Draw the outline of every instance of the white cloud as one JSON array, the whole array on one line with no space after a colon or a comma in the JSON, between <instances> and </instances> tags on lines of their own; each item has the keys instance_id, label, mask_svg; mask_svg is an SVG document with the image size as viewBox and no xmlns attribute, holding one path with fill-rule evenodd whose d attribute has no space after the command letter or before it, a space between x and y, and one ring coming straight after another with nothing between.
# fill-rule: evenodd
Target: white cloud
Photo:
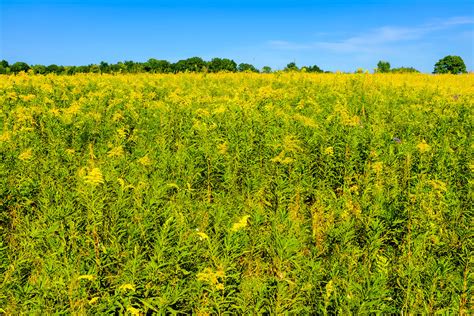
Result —
<instances>
[{"instance_id":1,"label":"white cloud","mask_svg":"<svg viewBox=\"0 0 474 316\"><path fill-rule=\"evenodd\" d=\"M474 19L470 17L454 17L448 19L429 24L412 27L402 27L384 26L373 30L365 34L362 34L337 41L320 41L301 43L292 42L281 40L268 41L267 45L274 49L300 51L322 49L337 53L366 53L378 51L391 44L405 42L421 40L425 36L434 32L456 27L462 25L474 24Z\"/></svg>"},{"instance_id":2,"label":"white cloud","mask_svg":"<svg viewBox=\"0 0 474 316\"><path fill-rule=\"evenodd\" d=\"M474 18L472 17L455 17L442 21L442 25L448 26L455 25L461 25L470 24L474 24Z\"/></svg>"}]
</instances>

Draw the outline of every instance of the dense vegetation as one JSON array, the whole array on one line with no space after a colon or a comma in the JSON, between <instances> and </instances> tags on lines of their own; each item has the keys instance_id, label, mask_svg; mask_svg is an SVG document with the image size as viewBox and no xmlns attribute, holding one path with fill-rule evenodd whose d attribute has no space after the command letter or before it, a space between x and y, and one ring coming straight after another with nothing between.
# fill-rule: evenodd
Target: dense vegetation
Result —
<instances>
[{"instance_id":1,"label":"dense vegetation","mask_svg":"<svg viewBox=\"0 0 474 316\"><path fill-rule=\"evenodd\" d=\"M472 186L473 75L444 76L380 74L371 75L313 74L292 72L272 74L89 75L61 76L38 76L32 75L0 76L0 310L10 314L87 313L91 314L128 313L136 315L154 312L212 314L231 312L239 314L366 314L370 313L467 314L472 308L473 289Z\"/></svg>"},{"instance_id":2,"label":"dense vegetation","mask_svg":"<svg viewBox=\"0 0 474 316\"><path fill-rule=\"evenodd\" d=\"M261 72L254 66L247 63L241 63L237 65L235 61L225 58L214 58L210 61L206 61L199 57L193 57L172 63L165 60L159 60L152 58L145 62L124 61L114 64L110 64L106 62L100 62L100 64L94 64L79 66L59 66L55 64L49 65L29 65L24 62L16 62L12 64L5 60L0 61L0 74L7 74L31 71L30 72L43 75L48 74L72 75L78 73L172 73L195 72L209 73L226 72ZM300 67L306 72L322 73L324 71L315 65ZM289 63L284 71L297 70L301 70L293 63ZM273 71L270 66L265 66L261 69L263 73L269 73Z\"/></svg>"},{"instance_id":3,"label":"dense vegetation","mask_svg":"<svg viewBox=\"0 0 474 316\"><path fill-rule=\"evenodd\" d=\"M463 60L460 56L456 56L448 55L438 61L435 65L433 73L436 74L460 74L465 73L467 72L466 67L466 66Z\"/></svg>"},{"instance_id":4,"label":"dense vegetation","mask_svg":"<svg viewBox=\"0 0 474 316\"><path fill-rule=\"evenodd\" d=\"M273 73L272 67L265 66L260 70L251 64L245 63L238 64L233 60L225 58L214 58L210 61L206 61L199 57L193 57L172 63L166 60L159 60L152 58L145 62L124 61L112 64L103 61L98 64L94 64L78 66L65 66L53 64L48 66L42 65L29 65L24 62L16 62L12 64L5 60L0 61L0 74L16 74L22 72L30 72L34 74L46 75L47 74L70 75L81 73L121 74L132 73L159 73L163 74L172 73L197 72L202 73L233 72L238 72ZM291 72L299 71L313 73L330 73L330 71L324 71L316 65L298 67L295 62L291 62L282 70L286 72ZM380 61L377 66L376 72L383 73L389 72L402 73L420 72L412 67L401 67L390 70L390 63ZM445 67L446 71L443 73L450 73L449 67ZM365 72L363 70L355 72Z\"/></svg>"}]
</instances>

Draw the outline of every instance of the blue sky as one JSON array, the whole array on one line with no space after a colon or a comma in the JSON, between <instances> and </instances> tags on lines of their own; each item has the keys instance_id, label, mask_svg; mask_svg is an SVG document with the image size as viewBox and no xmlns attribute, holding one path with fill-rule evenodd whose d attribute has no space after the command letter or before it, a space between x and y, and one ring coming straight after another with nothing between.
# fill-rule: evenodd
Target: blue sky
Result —
<instances>
[{"instance_id":1,"label":"blue sky","mask_svg":"<svg viewBox=\"0 0 474 316\"><path fill-rule=\"evenodd\" d=\"M473 42L474 38L474 2L465 0L427 0L409 1L405 0L353 1L342 0L324 1L241 0L219 1L184 1L160 0L156 1L64 0L34 1L30 0L0 0L0 58L10 62L23 61L32 64L50 64L75 65L97 63L101 61L114 62L126 60L145 61L150 57L172 61L197 56L208 60L214 57L232 58L237 62L248 62L260 67L268 65L275 69L283 68L288 62L295 62L299 65L317 65L325 70L353 71L359 67L372 70L379 60L388 60L393 67L411 66L425 72L431 72L436 61L447 55L458 55L463 58L469 70L474 70Z\"/></svg>"}]
</instances>

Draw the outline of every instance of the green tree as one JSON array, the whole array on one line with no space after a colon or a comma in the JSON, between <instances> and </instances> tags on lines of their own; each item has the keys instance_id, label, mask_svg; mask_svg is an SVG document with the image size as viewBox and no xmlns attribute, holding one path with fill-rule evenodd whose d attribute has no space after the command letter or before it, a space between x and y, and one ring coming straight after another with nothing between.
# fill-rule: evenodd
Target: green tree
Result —
<instances>
[{"instance_id":1,"label":"green tree","mask_svg":"<svg viewBox=\"0 0 474 316\"><path fill-rule=\"evenodd\" d=\"M100 69L99 65L95 64L91 64L90 66L89 64L89 71L92 73L100 73Z\"/></svg>"},{"instance_id":2,"label":"green tree","mask_svg":"<svg viewBox=\"0 0 474 316\"><path fill-rule=\"evenodd\" d=\"M46 67L46 73L59 73L59 66L55 64L51 64Z\"/></svg>"},{"instance_id":3,"label":"green tree","mask_svg":"<svg viewBox=\"0 0 474 316\"><path fill-rule=\"evenodd\" d=\"M23 62L17 62L12 65L11 66L10 68L12 72L17 73L23 71L27 72L30 68L30 67L27 63Z\"/></svg>"},{"instance_id":4,"label":"green tree","mask_svg":"<svg viewBox=\"0 0 474 316\"><path fill-rule=\"evenodd\" d=\"M389 62L385 61L379 61L377 65L377 67L376 72L381 73L386 73L390 72L390 70L391 66Z\"/></svg>"},{"instance_id":5,"label":"green tree","mask_svg":"<svg viewBox=\"0 0 474 316\"><path fill-rule=\"evenodd\" d=\"M80 65L82 66L77 66L76 71L76 73L89 73L90 71L90 65Z\"/></svg>"},{"instance_id":6,"label":"green tree","mask_svg":"<svg viewBox=\"0 0 474 316\"><path fill-rule=\"evenodd\" d=\"M152 58L150 58L145 64L144 62L144 67L143 67L145 71L155 73L167 73L172 72L172 70L171 63L165 60L159 60Z\"/></svg>"},{"instance_id":7,"label":"green tree","mask_svg":"<svg viewBox=\"0 0 474 316\"><path fill-rule=\"evenodd\" d=\"M251 64L245 63L240 63L237 68L239 72L259 72L258 69Z\"/></svg>"},{"instance_id":8,"label":"green tree","mask_svg":"<svg viewBox=\"0 0 474 316\"><path fill-rule=\"evenodd\" d=\"M324 71L316 65L312 65L314 66L309 66L305 67L307 72L319 73L323 73Z\"/></svg>"},{"instance_id":9,"label":"green tree","mask_svg":"<svg viewBox=\"0 0 474 316\"><path fill-rule=\"evenodd\" d=\"M119 63L111 64L110 66L111 72L115 73L119 73L126 72L126 68L123 62L117 62Z\"/></svg>"},{"instance_id":10,"label":"green tree","mask_svg":"<svg viewBox=\"0 0 474 316\"><path fill-rule=\"evenodd\" d=\"M0 74L5 74L7 73L9 69L6 68L9 68L9 65L7 61L5 60L1 60L0 63Z\"/></svg>"},{"instance_id":11,"label":"green tree","mask_svg":"<svg viewBox=\"0 0 474 316\"><path fill-rule=\"evenodd\" d=\"M454 74L466 73L466 66L463 60L460 56L456 56L448 55L438 61L435 65L433 73L436 74L445 74L449 73Z\"/></svg>"},{"instance_id":12,"label":"green tree","mask_svg":"<svg viewBox=\"0 0 474 316\"><path fill-rule=\"evenodd\" d=\"M157 72L162 73L168 73L172 72L172 66L170 62L166 60L158 60L157 65L156 63L156 68Z\"/></svg>"},{"instance_id":13,"label":"green tree","mask_svg":"<svg viewBox=\"0 0 474 316\"><path fill-rule=\"evenodd\" d=\"M100 72L102 73L106 73L110 72L110 65L106 62L105 61L101 61L99 65Z\"/></svg>"},{"instance_id":14,"label":"green tree","mask_svg":"<svg viewBox=\"0 0 474 316\"><path fill-rule=\"evenodd\" d=\"M208 68L210 72L218 72L222 71L235 72L237 71L237 64L232 60L224 58L223 59L219 58L213 58L208 64Z\"/></svg>"},{"instance_id":15,"label":"green tree","mask_svg":"<svg viewBox=\"0 0 474 316\"><path fill-rule=\"evenodd\" d=\"M72 75L76 73L77 69L77 67L75 66L66 66L64 72L68 75Z\"/></svg>"},{"instance_id":16,"label":"green tree","mask_svg":"<svg viewBox=\"0 0 474 316\"><path fill-rule=\"evenodd\" d=\"M285 71L297 71L299 70L295 63L296 62L292 62L288 64L287 65L284 70Z\"/></svg>"},{"instance_id":17,"label":"green tree","mask_svg":"<svg viewBox=\"0 0 474 316\"><path fill-rule=\"evenodd\" d=\"M202 58L198 57L192 57L184 60L180 60L174 64L173 65L173 69L175 73L182 72L201 72L205 70L207 66L207 62L205 62Z\"/></svg>"},{"instance_id":18,"label":"green tree","mask_svg":"<svg viewBox=\"0 0 474 316\"><path fill-rule=\"evenodd\" d=\"M47 73L47 69L46 66L42 65L35 65L31 67L33 68L32 69L35 74L45 74Z\"/></svg>"},{"instance_id":19,"label":"green tree","mask_svg":"<svg viewBox=\"0 0 474 316\"><path fill-rule=\"evenodd\" d=\"M130 73L136 72L136 63L132 61L124 61L123 63L127 72Z\"/></svg>"},{"instance_id":20,"label":"green tree","mask_svg":"<svg viewBox=\"0 0 474 316\"><path fill-rule=\"evenodd\" d=\"M272 72L272 68L269 66L266 66L262 67L262 72L265 73L270 73Z\"/></svg>"}]
</instances>

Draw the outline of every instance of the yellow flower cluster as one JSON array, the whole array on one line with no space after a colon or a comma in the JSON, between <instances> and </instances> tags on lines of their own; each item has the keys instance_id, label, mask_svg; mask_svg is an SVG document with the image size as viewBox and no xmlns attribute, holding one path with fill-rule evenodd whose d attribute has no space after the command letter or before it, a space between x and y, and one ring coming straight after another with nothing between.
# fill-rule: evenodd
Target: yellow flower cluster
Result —
<instances>
[{"instance_id":1,"label":"yellow flower cluster","mask_svg":"<svg viewBox=\"0 0 474 316\"><path fill-rule=\"evenodd\" d=\"M213 269L209 268L205 268L203 271L197 274L197 279L200 281L205 282L213 286L217 289L220 290L224 290L224 284L223 282L225 278L225 273L223 269L219 269L215 271Z\"/></svg>"},{"instance_id":2,"label":"yellow flower cluster","mask_svg":"<svg viewBox=\"0 0 474 316\"><path fill-rule=\"evenodd\" d=\"M425 153L430 151L431 150L431 146L424 141L426 140L424 140L421 142L416 146L418 150L422 153Z\"/></svg>"},{"instance_id":3,"label":"yellow flower cluster","mask_svg":"<svg viewBox=\"0 0 474 316\"><path fill-rule=\"evenodd\" d=\"M248 215L244 215L240 220L233 224L232 228L231 229L232 232L236 232L246 227L248 223L248 219L251 217Z\"/></svg>"},{"instance_id":4,"label":"yellow flower cluster","mask_svg":"<svg viewBox=\"0 0 474 316\"><path fill-rule=\"evenodd\" d=\"M95 186L100 185L98 184L103 184L104 182L103 176L101 170L98 168L91 168L83 178L85 183Z\"/></svg>"}]
</instances>

